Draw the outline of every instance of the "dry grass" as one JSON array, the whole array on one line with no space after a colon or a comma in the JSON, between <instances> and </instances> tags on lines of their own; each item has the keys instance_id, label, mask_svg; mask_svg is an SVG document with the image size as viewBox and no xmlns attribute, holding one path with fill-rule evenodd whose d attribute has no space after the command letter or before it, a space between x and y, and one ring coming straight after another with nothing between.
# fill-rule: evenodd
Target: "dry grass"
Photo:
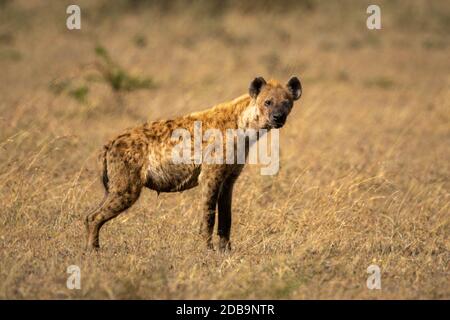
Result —
<instances>
[{"instance_id":1,"label":"dry grass","mask_svg":"<svg viewBox=\"0 0 450 320\"><path fill-rule=\"evenodd\" d=\"M196 4L190 10L134 2L137 9L126 1L108 8L105 1L79 1L82 9L82 31L65 30L65 5L44 1L0 1L0 147L0 298L151 298L301 298L415 298L450 299L449 275L450 105L449 23L449 1L381 1L383 28L380 32L365 29L366 3L346 1L336 4L305 1L287 11L279 8L252 11L251 5L235 8L231 0L226 8ZM305 93L281 133L281 170L277 176L260 176L257 167L247 167L236 187L232 235L234 250L226 255L205 250L197 233L199 225L197 189L178 194L161 194L145 191L136 205L103 228L101 253L84 253L83 216L103 197L95 155L104 142L122 129L150 119L166 118L204 108L244 93L252 77L259 75L287 80L293 73L301 76ZM120 93L114 92L103 82L89 80L95 72L95 47L101 43L124 69L139 77L151 77L157 88ZM366 289L366 268L374 262L382 269L382 291ZM73 264L82 267L82 290L66 289L66 267ZM72 92L55 94L49 85L69 80Z\"/></svg>"}]
</instances>

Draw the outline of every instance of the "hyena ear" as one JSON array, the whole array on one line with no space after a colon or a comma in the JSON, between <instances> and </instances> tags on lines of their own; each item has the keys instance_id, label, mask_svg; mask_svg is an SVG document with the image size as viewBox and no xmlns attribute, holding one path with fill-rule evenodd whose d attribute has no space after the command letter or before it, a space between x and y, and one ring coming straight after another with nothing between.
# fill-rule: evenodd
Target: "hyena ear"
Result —
<instances>
[{"instance_id":1,"label":"hyena ear","mask_svg":"<svg viewBox=\"0 0 450 320\"><path fill-rule=\"evenodd\" d=\"M297 77L293 76L288 82L286 86L287 86L287 88L292 95L294 100L298 100L300 97L302 93L302 87L300 81Z\"/></svg>"},{"instance_id":2,"label":"hyena ear","mask_svg":"<svg viewBox=\"0 0 450 320\"><path fill-rule=\"evenodd\" d=\"M251 83L249 89L249 94L252 98L256 98L260 92L262 87L266 84L266 82L263 77L256 77Z\"/></svg>"}]
</instances>

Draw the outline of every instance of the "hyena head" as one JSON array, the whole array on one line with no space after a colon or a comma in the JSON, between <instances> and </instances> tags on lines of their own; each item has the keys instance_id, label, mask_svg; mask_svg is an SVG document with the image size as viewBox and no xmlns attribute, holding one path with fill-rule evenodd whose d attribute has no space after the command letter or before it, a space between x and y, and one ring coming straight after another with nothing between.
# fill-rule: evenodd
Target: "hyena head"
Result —
<instances>
[{"instance_id":1,"label":"hyena head","mask_svg":"<svg viewBox=\"0 0 450 320\"><path fill-rule=\"evenodd\" d=\"M243 116L246 127L270 129L275 128L280 128L284 125L289 114L293 106L294 101L298 100L302 93L301 83L297 77L292 77L285 86L274 80L266 81L261 77L257 77L250 83L249 94L252 100L249 106L245 111Z\"/></svg>"}]
</instances>

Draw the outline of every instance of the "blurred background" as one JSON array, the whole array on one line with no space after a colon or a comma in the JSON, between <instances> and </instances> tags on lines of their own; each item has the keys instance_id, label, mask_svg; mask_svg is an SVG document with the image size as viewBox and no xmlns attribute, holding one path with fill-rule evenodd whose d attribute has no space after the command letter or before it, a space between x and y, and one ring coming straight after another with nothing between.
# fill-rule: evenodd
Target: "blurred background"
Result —
<instances>
[{"instance_id":1,"label":"blurred background","mask_svg":"<svg viewBox=\"0 0 450 320\"><path fill-rule=\"evenodd\" d=\"M77 1L0 0L0 289L0 298L445 298L450 298L448 283L449 267L450 79L450 2L442 0L338 1L301 0L261 1L210 0L186 1L103 0ZM137 205L104 228L101 241L104 248L98 255L88 255L81 249L84 239L83 216L103 198L96 157L103 144L126 128L146 121L169 118L204 109L246 93L249 83L256 75L286 81L294 74L302 79L303 95L281 133L281 167L278 176L260 176L258 168L248 167L239 180L234 201L233 252L225 257L203 250L199 244L197 207L198 193L194 190L174 195L159 195L145 191ZM381 266L383 291L366 289L366 269L372 262ZM83 279L82 290L69 291L65 286L67 265L80 265ZM66 7L76 3L81 9L81 30L66 29ZM371 4L380 5L382 30L368 30L366 8Z\"/></svg>"}]
</instances>

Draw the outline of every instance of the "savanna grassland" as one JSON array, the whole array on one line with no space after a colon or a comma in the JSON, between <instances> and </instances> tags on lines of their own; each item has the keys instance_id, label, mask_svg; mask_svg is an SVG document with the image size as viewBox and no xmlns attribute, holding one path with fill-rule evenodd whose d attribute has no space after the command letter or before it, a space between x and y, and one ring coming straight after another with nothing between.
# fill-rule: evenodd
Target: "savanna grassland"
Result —
<instances>
[{"instance_id":1,"label":"savanna grassland","mask_svg":"<svg viewBox=\"0 0 450 320\"><path fill-rule=\"evenodd\" d=\"M450 59L450 3L446 1L378 1L382 15L382 30L367 30L366 23L368 1L243 1L156 1L75 1L81 7L82 29L69 31L66 27L68 1L2 1L0 10L0 299L179 299L220 298L345 299L450 298ZM100 252L85 252L84 215L101 201L103 194L97 157L104 143L124 129L151 120L169 118L206 108L246 93L250 81L257 75L287 81L292 74L302 79L303 94L280 133L280 172L274 176L260 176L258 166L247 166L236 185L233 207L232 252L227 254L206 250L199 234L198 189L175 194L159 194L146 190L132 208L106 225L102 231ZM367 290L367 267L373 263L381 267L382 290ZM67 266L78 265L81 270L81 290L67 290Z\"/></svg>"}]
</instances>

